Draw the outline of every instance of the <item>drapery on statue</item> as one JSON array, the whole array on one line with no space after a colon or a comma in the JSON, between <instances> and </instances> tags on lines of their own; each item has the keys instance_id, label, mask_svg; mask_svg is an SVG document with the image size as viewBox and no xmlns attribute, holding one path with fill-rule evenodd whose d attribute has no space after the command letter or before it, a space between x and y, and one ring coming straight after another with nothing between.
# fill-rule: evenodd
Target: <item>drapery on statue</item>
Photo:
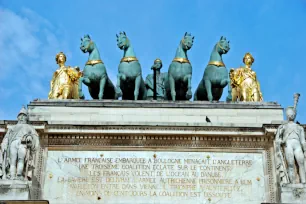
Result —
<instances>
[{"instance_id":1,"label":"drapery on statue","mask_svg":"<svg viewBox=\"0 0 306 204\"><path fill-rule=\"evenodd\" d=\"M78 90L78 81L81 76L81 72L80 72L78 67L73 68L69 66L65 66L66 59L66 55L62 52L61 52L57 54L55 59L57 64L59 65L59 68L54 72L53 77L50 84L51 84L51 88L48 97L50 99L79 99Z\"/></svg>"},{"instance_id":2,"label":"drapery on statue","mask_svg":"<svg viewBox=\"0 0 306 204\"><path fill-rule=\"evenodd\" d=\"M187 55L187 51L191 49L193 45L194 38L191 34L186 32L177 49L175 56L170 65L168 71L168 80L170 80L165 83L166 85L167 99L172 99L172 101L181 100L188 100L192 98L191 84L192 74L192 67Z\"/></svg>"},{"instance_id":3,"label":"drapery on statue","mask_svg":"<svg viewBox=\"0 0 306 204\"><path fill-rule=\"evenodd\" d=\"M84 99L85 97L82 91L82 83L88 86L89 93L93 99L117 99L114 86L108 76L105 65L101 59L99 51L94 41L93 42L89 35L85 35L81 40L81 44L80 48L82 52L90 54L84 68L82 77L79 80L79 95L81 99Z\"/></svg>"},{"instance_id":4,"label":"drapery on statue","mask_svg":"<svg viewBox=\"0 0 306 204\"><path fill-rule=\"evenodd\" d=\"M154 72L153 74L149 74L146 78L145 85L146 83L147 93L147 98L148 100L152 100L154 97L154 88L156 88L156 100L164 100L165 96L165 81L168 74L169 73L161 73L160 71L162 67L162 62L159 58L154 61L154 65L150 68L154 71L155 71L155 81L154 78ZM155 82L156 80L156 87L154 87Z\"/></svg>"},{"instance_id":5,"label":"drapery on statue","mask_svg":"<svg viewBox=\"0 0 306 204\"><path fill-rule=\"evenodd\" d=\"M118 48L124 51L123 57L120 62L118 69L117 82L116 89L116 93L118 97L122 97L123 100L145 100L147 95L145 86L144 81L142 77L142 71L141 66L137 58L131 43L127 36L125 32L120 32L118 36L116 33L117 40L117 44Z\"/></svg>"},{"instance_id":6,"label":"drapery on statue","mask_svg":"<svg viewBox=\"0 0 306 204\"><path fill-rule=\"evenodd\" d=\"M306 166L305 162L306 158L306 146L305 135L303 127L299 125L294 122L297 112L296 106L298 102L299 94L294 94L294 106L286 108L286 114L288 121L286 124L279 126L277 130L275 139L276 153L276 168L279 173L280 181L281 185L291 183L306 183ZM295 163L297 164L296 168L299 176L299 182L296 176L295 168Z\"/></svg>"},{"instance_id":7,"label":"drapery on statue","mask_svg":"<svg viewBox=\"0 0 306 204\"><path fill-rule=\"evenodd\" d=\"M243 58L243 62L246 66L236 69L231 69L229 75L231 80L232 94L232 100L235 101L262 101L263 99L262 94L260 90L260 85L257 79L256 74L251 68L252 64L254 63L254 59L252 55L250 53L246 53L244 57Z\"/></svg>"},{"instance_id":8,"label":"drapery on statue","mask_svg":"<svg viewBox=\"0 0 306 204\"><path fill-rule=\"evenodd\" d=\"M35 163L34 159L36 150L38 150L39 146L39 139L38 135L36 131L32 126L28 124L28 116L27 111L23 106L17 117L18 123L10 129L7 132L1 144L1 157L2 161L1 166L0 176L2 179L21 180L31 180Z\"/></svg>"},{"instance_id":9,"label":"drapery on statue","mask_svg":"<svg viewBox=\"0 0 306 204\"><path fill-rule=\"evenodd\" d=\"M194 95L194 100L213 101L213 100L217 101L221 98L223 91L224 87L230 83L229 75L222 58L222 55L228 53L229 49L230 51L229 41L227 41L225 37L222 36L219 41L215 45L211 53L210 60L207 65L205 69L203 77L198 86ZM231 86L228 86L228 92L227 101L232 101L231 90Z\"/></svg>"}]
</instances>

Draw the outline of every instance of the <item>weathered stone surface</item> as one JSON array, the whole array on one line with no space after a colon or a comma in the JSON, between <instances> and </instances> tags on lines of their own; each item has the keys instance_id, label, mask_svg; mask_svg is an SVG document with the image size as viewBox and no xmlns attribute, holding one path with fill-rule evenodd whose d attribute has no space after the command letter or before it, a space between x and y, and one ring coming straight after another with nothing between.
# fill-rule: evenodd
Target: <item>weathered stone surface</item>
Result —
<instances>
[{"instance_id":1,"label":"weathered stone surface","mask_svg":"<svg viewBox=\"0 0 306 204\"><path fill-rule=\"evenodd\" d=\"M258 152L249 153L219 152L186 152L142 151L49 151L45 175L43 198L48 199L51 203L109 203L116 204L121 203L128 204L147 203L145 204L156 203L199 203L203 204L221 203L254 204L265 202L268 196L268 187L265 180L267 176L264 163L265 163L263 154Z\"/></svg>"},{"instance_id":2,"label":"weathered stone surface","mask_svg":"<svg viewBox=\"0 0 306 204\"><path fill-rule=\"evenodd\" d=\"M306 184L289 184L282 187L281 188L281 203L295 203L304 204L306 201Z\"/></svg>"},{"instance_id":3,"label":"weathered stone surface","mask_svg":"<svg viewBox=\"0 0 306 204\"><path fill-rule=\"evenodd\" d=\"M30 199L30 190L29 186L28 181L12 180L0 180L0 200L26 200Z\"/></svg>"},{"instance_id":4,"label":"weathered stone surface","mask_svg":"<svg viewBox=\"0 0 306 204\"><path fill-rule=\"evenodd\" d=\"M81 102L77 100L67 100L55 101L43 100L41 101L33 101L28 105L29 110L30 120L37 121L47 121L50 123L82 124L84 122L88 124L118 124L118 122L122 125L161 125L190 126L206 125L223 126L238 126L247 127L251 126L262 127L263 124L271 124L272 121L279 121L283 120L283 115L282 108L278 104L271 102L235 103L217 102L219 103L201 102L196 102L140 101L117 101L113 100L93 101L87 101ZM207 116L210 122L207 122Z\"/></svg>"}]
</instances>

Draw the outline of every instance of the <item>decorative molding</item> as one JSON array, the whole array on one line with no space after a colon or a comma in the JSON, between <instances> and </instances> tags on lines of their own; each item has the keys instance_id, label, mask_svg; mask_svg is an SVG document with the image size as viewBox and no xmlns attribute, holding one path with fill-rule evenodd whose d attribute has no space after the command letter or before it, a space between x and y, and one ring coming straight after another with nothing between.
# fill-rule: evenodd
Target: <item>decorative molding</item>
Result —
<instances>
[{"instance_id":1,"label":"decorative molding","mask_svg":"<svg viewBox=\"0 0 306 204\"><path fill-rule=\"evenodd\" d=\"M31 101L27 108L31 110L34 107L44 106L55 107L92 107L90 108L99 107L114 107L123 108L121 107L128 108L187 108L192 109L196 108L213 109L283 109L279 103L275 102L230 102L220 101L216 102L202 101L160 101L140 100L136 101L132 100L90 100L88 101L72 99L53 99L51 100L40 99L33 101Z\"/></svg>"}]
</instances>

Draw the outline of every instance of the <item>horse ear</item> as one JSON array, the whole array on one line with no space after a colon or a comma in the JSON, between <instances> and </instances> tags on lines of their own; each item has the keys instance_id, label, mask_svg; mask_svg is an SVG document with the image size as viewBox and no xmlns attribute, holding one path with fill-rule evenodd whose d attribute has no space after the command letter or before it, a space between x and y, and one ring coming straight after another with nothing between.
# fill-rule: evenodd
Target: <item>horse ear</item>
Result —
<instances>
[{"instance_id":1,"label":"horse ear","mask_svg":"<svg viewBox=\"0 0 306 204\"><path fill-rule=\"evenodd\" d=\"M223 40L223 36L221 36L220 40Z\"/></svg>"},{"instance_id":2,"label":"horse ear","mask_svg":"<svg viewBox=\"0 0 306 204\"><path fill-rule=\"evenodd\" d=\"M123 30L123 34L126 36L125 30L124 32Z\"/></svg>"},{"instance_id":3,"label":"horse ear","mask_svg":"<svg viewBox=\"0 0 306 204\"><path fill-rule=\"evenodd\" d=\"M91 39L89 35L87 34L83 36L85 37L83 38L87 38Z\"/></svg>"},{"instance_id":4,"label":"horse ear","mask_svg":"<svg viewBox=\"0 0 306 204\"><path fill-rule=\"evenodd\" d=\"M185 32L184 36L188 35L187 34L187 32Z\"/></svg>"}]
</instances>

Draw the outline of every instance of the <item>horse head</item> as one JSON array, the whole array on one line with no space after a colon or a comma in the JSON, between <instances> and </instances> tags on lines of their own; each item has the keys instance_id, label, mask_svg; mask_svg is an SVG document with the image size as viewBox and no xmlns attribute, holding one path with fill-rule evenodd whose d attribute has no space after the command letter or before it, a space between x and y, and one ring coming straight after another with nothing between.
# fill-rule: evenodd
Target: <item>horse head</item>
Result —
<instances>
[{"instance_id":1,"label":"horse head","mask_svg":"<svg viewBox=\"0 0 306 204\"><path fill-rule=\"evenodd\" d=\"M129 39L127 37L125 32L123 31L124 32L120 32L118 36L118 34L116 34L117 40L117 46L122 50L126 50L130 45Z\"/></svg>"},{"instance_id":2,"label":"horse head","mask_svg":"<svg viewBox=\"0 0 306 204\"><path fill-rule=\"evenodd\" d=\"M226 37L221 36L220 40L219 41L216 45L216 47L215 45L217 51L220 55L225 54L230 50L229 41L226 40Z\"/></svg>"},{"instance_id":3,"label":"horse head","mask_svg":"<svg viewBox=\"0 0 306 204\"><path fill-rule=\"evenodd\" d=\"M86 36L85 34L83 38L81 38L81 43L80 48L84 53L89 52L91 52L94 48L94 43L91 39L89 35L87 34Z\"/></svg>"},{"instance_id":4,"label":"horse head","mask_svg":"<svg viewBox=\"0 0 306 204\"><path fill-rule=\"evenodd\" d=\"M191 49L191 48L193 44L194 38L195 37L190 34L192 33L188 33L186 32L182 40L181 41L182 48L185 50L187 50Z\"/></svg>"}]
</instances>

